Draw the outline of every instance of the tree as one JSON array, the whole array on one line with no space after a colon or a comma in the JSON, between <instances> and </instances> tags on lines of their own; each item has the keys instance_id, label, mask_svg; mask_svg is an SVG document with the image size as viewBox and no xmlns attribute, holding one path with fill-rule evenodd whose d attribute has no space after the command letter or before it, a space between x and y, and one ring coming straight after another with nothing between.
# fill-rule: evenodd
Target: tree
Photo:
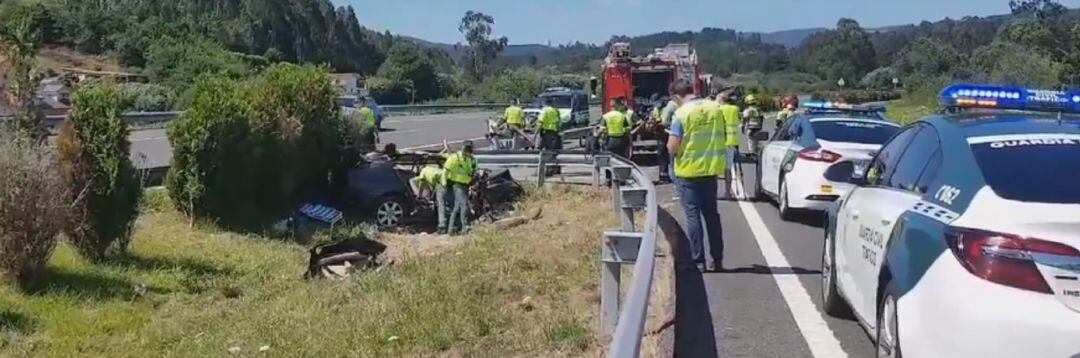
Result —
<instances>
[{"instance_id":1,"label":"tree","mask_svg":"<svg viewBox=\"0 0 1080 358\"><path fill-rule=\"evenodd\" d=\"M799 58L804 69L830 81L835 81L842 78L848 81L854 81L861 78L867 73L876 68L876 54L874 46L869 36L854 19L840 19L837 25L837 29L817 34L810 37L800 50Z\"/></svg>"},{"instance_id":2,"label":"tree","mask_svg":"<svg viewBox=\"0 0 1080 358\"><path fill-rule=\"evenodd\" d=\"M386 80L391 84L391 88L397 91L405 90L392 95L394 97L388 103L396 103L428 100L439 96L438 79L434 65L416 45L406 42L399 42L392 47L388 53L387 58L377 72L377 76ZM379 93L383 98L388 99L390 93Z\"/></svg>"},{"instance_id":3,"label":"tree","mask_svg":"<svg viewBox=\"0 0 1080 358\"><path fill-rule=\"evenodd\" d=\"M93 83L79 88L74 94L72 102L72 114L63 126L57 140L62 173L76 203L70 224L64 231L77 251L91 261L98 262L125 252L131 237L134 221L138 213L138 204L142 195L142 189L138 174L130 159L129 128L122 115L128 106L122 97L119 87L110 83Z\"/></svg>"},{"instance_id":4,"label":"tree","mask_svg":"<svg viewBox=\"0 0 1080 358\"><path fill-rule=\"evenodd\" d=\"M935 76L950 75L962 65L961 57L957 50L948 44L932 38L919 38L913 42L899 54L894 66L902 74L906 76L917 75L934 77Z\"/></svg>"},{"instance_id":5,"label":"tree","mask_svg":"<svg viewBox=\"0 0 1080 358\"><path fill-rule=\"evenodd\" d=\"M1029 15L1038 20L1057 19L1061 17L1067 10L1067 8L1053 0L1010 0L1009 4L1013 15Z\"/></svg>"},{"instance_id":6,"label":"tree","mask_svg":"<svg viewBox=\"0 0 1080 358\"><path fill-rule=\"evenodd\" d=\"M466 12L459 25L459 31L464 35L469 46L466 52L465 71L474 81L481 82L488 72L490 64L507 45L509 40L504 36L497 39L490 39L495 22L492 16L470 10Z\"/></svg>"},{"instance_id":7,"label":"tree","mask_svg":"<svg viewBox=\"0 0 1080 358\"><path fill-rule=\"evenodd\" d=\"M15 129L39 140L44 139L46 134L41 114L36 105L35 93L41 76L36 69L36 56L41 42L44 25L38 13L40 9L34 5L19 3L14 5L4 4L0 9L5 10L0 17L0 64L6 63L6 69L3 74L4 90L10 105L16 109L14 120Z\"/></svg>"},{"instance_id":8,"label":"tree","mask_svg":"<svg viewBox=\"0 0 1080 358\"><path fill-rule=\"evenodd\" d=\"M1032 87L1051 88L1057 87L1063 72L1063 66L1052 58L1046 55L1031 51L1024 46L1008 42L997 42L977 49L972 56L972 67L982 79L988 82L1007 85L1028 86Z\"/></svg>"}]
</instances>

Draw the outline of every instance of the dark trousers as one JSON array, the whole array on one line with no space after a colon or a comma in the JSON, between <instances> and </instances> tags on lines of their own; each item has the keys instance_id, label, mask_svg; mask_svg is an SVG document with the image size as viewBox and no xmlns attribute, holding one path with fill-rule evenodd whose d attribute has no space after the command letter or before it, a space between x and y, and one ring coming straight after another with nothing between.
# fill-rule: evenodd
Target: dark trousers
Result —
<instances>
[{"instance_id":1,"label":"dark trousers","mask_svg":"<svg viewBox=\"0 0 1080 358\"><path fill-rule=\"evenodd\" d=\"M711 255L717 267L722 265L724 247L721 220L718 212L717 195L718 186L716 177L701 177L699 178L676 178L676 182L681 205L686 216L687 234L691 256L694 263L705 263L703 240L707 232L709 240Z\"/></svg>"},{"instance_id":2,"label":"dark trousers","mask_svg":"<svg viewBox=\"0 0 1080 358\"><path fill-rule=\"evenodd\" d=\"M619 137L608 137L607 150L612 153L626 158L630 158L630 148L631 142L629 137L624 135Z\"/></svg>"},{"instance_id":3,"label":"dark trousers","mask_svg":"<svg viewBox=\"0 0 1080 358\"><path fill-rule=\"evenodd\" d=\"M468 192L469 186L467 185L448 181L445 197L450 197L452 201L451 210L448 219L448 231L452 233L459 229L463 231L470 229L469 219L470 213ZM455 225L460 223L460 228Z\"/></svg>"},{"instance_id":4,"label":"dark trousers","mask_svg":"<svg viewBox=\"0 0 1080 358\"><path fill-rule=\"evenodd\" d=\"M668 135L666 132L662 132L656 136L656 137L659 142L658 153L657 153L659 165L660 179L670 179L668 174L671 163L671 158L667 147Z\"/></svg>"},{"instance_id":5,"label":"dark trousers","mask_svg":"<svg viewBox=\"0 0 1080 358\"><path fill-rule=\"evenodd\" d=\"M541 131L541 149L548 151L556 151L562 149L562 139L560 133L551 131ZM561 168L557 166L547 166L547 175L557 174L561 173Z\"/></svg>"}]
</instances>

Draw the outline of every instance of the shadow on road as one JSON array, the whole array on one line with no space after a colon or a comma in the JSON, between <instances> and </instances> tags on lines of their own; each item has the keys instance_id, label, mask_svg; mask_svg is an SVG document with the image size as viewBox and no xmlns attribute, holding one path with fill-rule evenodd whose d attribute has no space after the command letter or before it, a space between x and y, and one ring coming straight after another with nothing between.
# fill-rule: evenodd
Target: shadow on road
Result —
<instances>
[{"instance_id":1,"label":"shadow on road","mask_svg":"<svg viewBox=\"0 0 1080 358\"><path fill-rule=\"evenodd\" d=\"M718 357L714 328L703 278L692 263L684 232L675 218L666 210L661 209L658 213L658 221L660 228L674 255L675 275L675 313L673 357Z\"/></svg>"},{"instance_id":2,"label":"shadow on road","mask_svg":"<svg viewBox=\"0 0 1080 358\"><path fill-rule=\"evenodd\" d=\"M817 270L813 270L797 267L772 267L760 265L751 265L753 266L730 269L726 269L720 272L722 274L767 274L790 275L820 275L821 271Z\"/></svg>"}]
</instances>

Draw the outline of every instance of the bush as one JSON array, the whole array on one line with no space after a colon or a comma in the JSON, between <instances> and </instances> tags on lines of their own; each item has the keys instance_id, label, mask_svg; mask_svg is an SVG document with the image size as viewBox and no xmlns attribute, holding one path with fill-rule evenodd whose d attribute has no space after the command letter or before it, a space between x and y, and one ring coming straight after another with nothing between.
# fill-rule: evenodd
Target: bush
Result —
<instances>
[{"instance_id":1,"label":"bush","mask_svg":"<svg viewBox=\"0 0 1080 358\"><path fill-rule=\"evenodd\" d=\"M125 252L130 239L133 224L138 212L138 205L142 192L140 179L129 157L128 126L122 115L126 106L116 85L108 83L95 83L79 88L74 94L72 104L72 114L62 127L57 141L62 173L71 193L77 195L71 221L65 232L73 245L83 256L92 261L101 261L110 256Z\"/></svg>"},{"instance_id":2,"label":"bush","mask_svg":"<svg viewBox=\"0 0 1080 358\"><path fill-rule=\"evenodd\" d=\"M69 194L56 164L56 155L53 149L34 140L16 136L9 132L0 131L0 270L6 282L24 288L33 287L41 275L56 244L57 236L64 226L68 211L67 201Z\"/></svg>"},{"instance_id":3,"label":"bush","mask_svg":"<svg viewBox=\"0 0 1080 358\"><path fill-rule=\"evenodd\" d=\"M173 104L175 99L175 94L169 88L155 84L129 83L121 85L122 95L125 101L131 104L130 110L141 112L150 112L167 111L173 108Z\"/></svg>"},{"instance_id":4,"label":"bush","mask_svg":"<svg viewBox=\"0 0 1080 358\"><path fill-rule=\"evenodd\" d=\"M330 186L330 173L340 164L343 147L343 124L339 106L335 103L336 90L326 68L313 66L300 66L284 63L271 66L257 78L251 86L250 100L253 108L253 126L256 130L255 136L268 145L251 148L267 152L259 166L262 171L257 184L264 187L260 190L263 208L275 214L294 208L299 202L326 193Z\"/></svg>"},{"instance_id":5,"label":"bush","mask_svg":"<svg viewBox=\"0 0 1080 358\"><path fill-rule=\"evenodd\" d=\"M190 105L183 114L172 123L168 130L168 135L173 151L170 167L165 182L171 200L179 210L194 218L208 218L235 225L245 225L256 221L261 214L255 202L256 193L253 183L257 180L254 167L263 152L251 150L259 144L252 142L250 124L251 108L241 84L233 80L219 76L205 75L197 80L193 89L194 96Z\"/></svg>"},{"instance_id":6,"label":"bush","mask_svg":"<svg viewBox=\"0 0 1080 358\"><path fill-rule=\"evenodd\" d=\"M178 208L193 217L211 219L229 227L254 228L296 207L302 200L310 200L331 191L331 173L343 163L343 124L335 99L336 93L327 71L320 67L276 64L248 83L241 83L219 76L205 76L198 81L194 89L192 102L188 109L169 129L169 137L174 149L172 164L166 182L171 198Z\"/></svg>"}]
</instances>

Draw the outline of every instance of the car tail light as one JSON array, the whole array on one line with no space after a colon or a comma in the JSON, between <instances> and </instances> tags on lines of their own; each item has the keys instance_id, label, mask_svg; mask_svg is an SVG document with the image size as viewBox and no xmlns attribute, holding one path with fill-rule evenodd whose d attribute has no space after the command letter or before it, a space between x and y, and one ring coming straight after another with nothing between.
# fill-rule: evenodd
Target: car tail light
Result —
<instances>
[{"instance_id":1,"label":"car tail light","mask_svg":"<svg viewBox=\"0 0 1080 358\"><path fill-rule=\"evenodd\" d=\"M1080 251L1068 245L1037 239L987 231L963 228L949 228L945 234L947 244L961 264L971 273L978 277L996 283L1016 288L1049 294L1054 294L1038 269L1032 257L1033 253L1051 254L1080 257Z\"/></svg>"},{"instance_id":2,"label":"car tail light","mask_svg":"<svg viewBox=\"0 0 1080 358\"><path fill-rule=\"evenodd\" d=\"M805 149L799 152L798 157L805 160L821 162L832 163L838 161L842 157L840 154L816 147Z\"/></svg>"}]
</instances>

